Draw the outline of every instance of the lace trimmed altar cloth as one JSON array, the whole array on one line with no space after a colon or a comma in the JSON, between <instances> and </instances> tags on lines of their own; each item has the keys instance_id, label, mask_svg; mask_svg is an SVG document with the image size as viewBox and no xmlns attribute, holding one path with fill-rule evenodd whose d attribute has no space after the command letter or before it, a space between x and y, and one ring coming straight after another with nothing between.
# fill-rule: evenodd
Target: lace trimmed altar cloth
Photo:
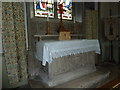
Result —
<instances>
[{"instance_id":1,"label":"lace trimmed altar cloth","mask_svg":"<svg viewBox=\"0 0 120 90\"><path fill-rule=\"evenodd\" d=\"M46 62L51 63L53 58L57 58L69 55L73 55L86 52L95 51L95 53L101 54L100 53L100 48L99 41L97 40L92 40L84 39L82 40L73 40L57 41L41 41L37 42L36 47L36 58L41 61L42 61L42 65L45 66L46 64Z\"/></svg>"}]
</instances>

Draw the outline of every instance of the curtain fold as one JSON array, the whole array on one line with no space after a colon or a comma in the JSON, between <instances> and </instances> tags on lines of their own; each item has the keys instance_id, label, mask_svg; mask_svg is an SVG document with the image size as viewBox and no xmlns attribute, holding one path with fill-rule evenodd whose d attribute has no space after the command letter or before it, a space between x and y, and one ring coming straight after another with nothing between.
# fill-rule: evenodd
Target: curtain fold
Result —
<instances>
[{"instance_id":1,"label":"curtain fold","mask_svg":"<svg viewBox=\"0 0 120 90\"><path fill-rule=\"evenodd\" d=\"M3 39L3 46L4 56L6 64L6 66L8 74L9 83L12 84L16 84L21 81L27 79L27 63L25 51L26 51L25 34L25 28L24 24L25 26L24 19L24 7L23 2L6 2L2 3L2 19L3 31L2 35Z\"/></svg>"}]
</instances>

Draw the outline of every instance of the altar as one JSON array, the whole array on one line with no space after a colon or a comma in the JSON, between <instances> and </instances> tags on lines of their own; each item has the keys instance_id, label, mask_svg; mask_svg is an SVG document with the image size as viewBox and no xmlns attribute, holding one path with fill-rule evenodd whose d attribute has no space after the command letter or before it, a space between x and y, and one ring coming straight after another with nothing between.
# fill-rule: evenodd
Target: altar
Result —
<instances>
[{"instance_id":1,"label":"altar","mask_svg":"<svg viewBox=\"0 0 120 90\"><path fill-rule=\"evenodd\" d=\"M100 54L100 49L99 42L100 41L92 39L94 40L81 39L83 40L69 40L57 41L53 40L47 41L46 40L40 41L36 43L36 53L35 55L36 57L40 62L39 76L42 80L42 81L45 85L49 87L53 87L62 83L72 80L76 78L87 74L96 71L95 62L95 53Z\"/></svg>"}]
</instances>

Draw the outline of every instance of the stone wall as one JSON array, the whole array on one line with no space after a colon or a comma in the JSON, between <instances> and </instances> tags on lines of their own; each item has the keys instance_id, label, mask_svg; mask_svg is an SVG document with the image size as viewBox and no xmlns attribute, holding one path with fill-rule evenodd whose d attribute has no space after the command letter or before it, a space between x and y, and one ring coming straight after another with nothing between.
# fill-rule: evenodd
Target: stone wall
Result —
<instances>
[{"instance_id":1,"label":"stone wall","mask_svg":"<svg viewBox=\"0 0 120 90\"><path fill-rule=\"evenodd\" d=\"M28 65L30 69L31 68L29 71L29 75L31 76L35 76L33 75L37 74L38 70L37 68L39 67L38 62L35 58L35 38L33 36L37 34L38 35L45 35L47 31L47 18L35 17L34 16L33 12L34 13L32 10L33 10L33 4L31 3L27 3L27 9L28 25L28 31L29 45L28 60L29 60L28 63L29 61ZM50 19L50 30L51 34L55 35L59 33L57 32L58 30L60 20L56 17L52 19ZM73 28L73 20L63 20L63 25L66 29L72 33L74 33ZM76 22L76 29L77 33L75 34L83 34L84 31L82 29L82 23ZM49 38L45 38L48 39L55 39L53 38L47 37ZM32 12L32 16L31 14Z\"/></svg>"},{"instance_id":2,"label":"stone wall","mask_svg":"<svg viewBox=\"0 0 120 90\"><path fill-rule=\"evenodd\" d=\"M110 44L110 41L106 39L108 38L105 37L105 33L103 32L105 32L104 21L107 17L108 19L110 15L110 7L111 9L111 16L112 14L113 18L119 19L117 17L115 17L119 15L119 3L117 2L103 2L99 3L99 36L98 34L99 38L102 52L101 50L101 57L99 59L100 62L109 61L109 58L110 54L109 56L110 52L109 54L110 50L110 46L109 48ZM119 59L119 57L117 56L119 56L118 52L119 48L118 50L118 44L117 46L118 42L119 41L114 40L113 43L114 51L113 49L114 53L113 51L114 55L113 56L114 58L116 63L118 63ZM120 31L120 29L117 30Z\"/></svg>"},{"instance_id":3,"label":"stone wall","mask_svg":"<svg viewBox=\"0 0 120 90\"><path fill-rule=\"evenodd\" d=\"M2 77L2 2L0 2L0 77ZM2 78L0 78L0 89L2 89Z\"/></svg>"}]
</instances>

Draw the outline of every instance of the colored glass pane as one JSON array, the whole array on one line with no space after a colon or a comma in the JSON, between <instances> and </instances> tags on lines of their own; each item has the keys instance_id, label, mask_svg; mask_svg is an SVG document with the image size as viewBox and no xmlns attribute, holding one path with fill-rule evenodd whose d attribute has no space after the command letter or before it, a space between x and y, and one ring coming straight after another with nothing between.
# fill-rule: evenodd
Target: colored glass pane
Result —
<instances>
[{"instance_id":1,"label":"colored glass pane","mask_svg":"<svg viewBox=\"0 0 120 90\"><path fill-rule=\"evenodd\" d=\"M58 14L58 18L60 18L60 13L62 13L62 19L65 19L72 20L72 0L57 0L57 10L58 8L57 12ZM61 11L61 9L62 9L62 10Z\"/></svg>"},{"instance_id":2,"label":"colored glass pane","mask_svg":"<svg viewBox=\"0 0 120 90\"><path fill-rule=\"evenodd\" d=\"M47 17L47 15L52 18L54 17L54 0L34 0L35 16L46 17Z\"/></svg>"}]
</instances>

